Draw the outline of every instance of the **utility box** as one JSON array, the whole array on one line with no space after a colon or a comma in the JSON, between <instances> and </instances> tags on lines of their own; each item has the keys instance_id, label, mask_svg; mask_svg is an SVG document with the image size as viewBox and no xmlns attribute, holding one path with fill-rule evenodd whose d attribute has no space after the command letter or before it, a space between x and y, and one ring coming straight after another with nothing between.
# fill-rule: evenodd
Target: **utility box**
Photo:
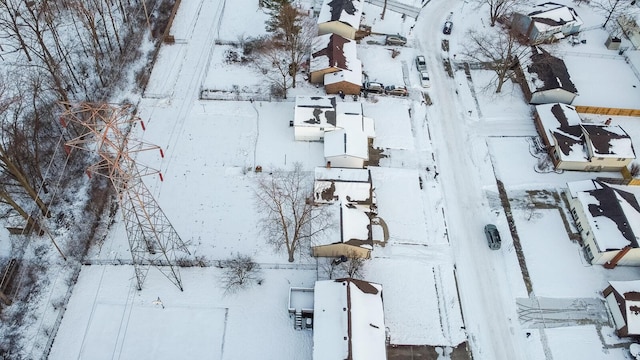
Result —
<instances>
[{"instance_id":1,"label":"utility box","mask_svg":"<svg viewBox=\"0 0 640 360\"><path fill-rule=\"evenodd\" d=\"M620 38L616 37L609 36L606 41L605 44L606 48L610 50L617 50L620 48L621 40Z\"/></svg>"}]
</instances>

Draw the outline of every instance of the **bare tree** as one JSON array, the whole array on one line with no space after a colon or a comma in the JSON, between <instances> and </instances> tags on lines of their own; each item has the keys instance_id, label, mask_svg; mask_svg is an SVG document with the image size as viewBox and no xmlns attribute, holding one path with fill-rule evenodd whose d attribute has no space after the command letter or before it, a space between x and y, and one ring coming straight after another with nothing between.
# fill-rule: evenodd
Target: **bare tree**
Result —
<instances>
[{"instance_id":1,"label":"bare tree","mask_svg":"<svg viewBox=\"0 0 640 360\"><path fill-rule=\"evenodd\" d=\"M264 41L260 44L258 49L255 50L258 55L254 62L258 68L270 81L274 89L272 93L279 97L287 99L287 92L292 84L292 77L289 65L289 54L279 41L273 39L269 39Z\"/></svg>"},{"instance_id":2,"label":"bare tree","mask_svg":"<svg viewBox=\"0 0 640 360\"><path fill-rule=\"evenodd\" d=\"M256 283L260 284L262 280L260 277L261 272L260 267L249 255L242 255L238 253L231 258L220 262L220 266L223 270L223 274L221 280L226 293L234 293L239 290L247 288Z\"/></svg>"},{"instance_id":3,"label":"bare tree","mask_svg":"<svg viewBox=\"0 0 640 360\"><path fill-rule=\"evenodd\" d=\"M594 10L606 16L606 19L601 28L605 28L611 19L615 20L624 15L632 15L638 13L638 8L634 6L636 2L635 0L592 0L588 3Z\"/></svg>"},{"instance_id":4,"label":"bare tree","mask_svg":"<svg viewBox=\"0 0 640 360\"><path fill-rule=\"evenodd\" d=\"M484 3L489 6L490 26L493 27L500 18L509 14L512 12L515 5L522 5L524 1L520 0L478 0L479 3Z\"/></svg>"},{"instance_id":5,"label":"bare tree","mask_svg":"<svg viewBox=\"0 0 640 360\"><path fill-rule=\"evenodd\" d=\"M288 261L293 263L296 253L309 246L314 237L326 230L329 225L329 218L325 206L315 206L312 199L313 180L307 173L303 172L302 164L296 162L292 171L277 170L269 174L262 175L258 180L258 184L255 194L256 211L263 215L259 225L262 232L266 235L267 243L273 246L277 252L286 249L288 256Z\"/></svg>"},{"instance_id":6,"label":"bare tree","mask_svg":"<svg viewBox=\"0 0 640 360\"><path fill-rule=\"evenodd\" d=\"M521 57L526 54L528 47L519 43L517 39L517 34L509 28L506 28L501 31L481 32L474 30L470 30L467 35L468 43L464 45L463 57L467 60L481 63L492 70L496 72L496 93L500 93L503 85L507 80L508 76L519 63Z\"/></svg>"},{"instance_id":7,"label":"bare tree","mask_svg":"<svg viewBox=\"0 0 640 360\"><path fill-rule=\"evenodd\" d=\"M366 262L366 259L355 256L355 253L351 252L338 258L326 258L320 262L320 268L329 279L347 277L361 279L365 276L364 266Z\"/></svg>"}]
</instances>

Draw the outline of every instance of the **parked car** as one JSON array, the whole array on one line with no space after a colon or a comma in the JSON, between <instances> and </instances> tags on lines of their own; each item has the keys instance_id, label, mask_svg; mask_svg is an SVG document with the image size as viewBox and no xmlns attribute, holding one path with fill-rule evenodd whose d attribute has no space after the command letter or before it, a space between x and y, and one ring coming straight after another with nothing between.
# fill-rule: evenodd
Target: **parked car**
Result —
<instances>
[{"instance_id":1,"label":"parked car","mask_svg":"<svg viewBox=\"0 0 640 360\"><path fill-rule=\"evenodd\" d=\"M398 34L394 35L387 35L385 45L390 45L403 46L405 45L407 41L406 37L405 37Z\"/></svg>"},{"instance_id":2,"label":"parked car","mask_svg":"<svg viewBox=\"0 0 640 360\"><path fill-rule=\"evenodd\" d=\"M418 55L415 60L417 69L418 71L422 71L427 70L427 67L425 57L421 55Z\"/></svg>"},{"instance_id":3,"label":"parked car","mask_svg":"<svg viewBox=\"0 0 640 360\"><path fill-rule=\"evenodd\" d=\"M496 226L492 224L488 224L484 227L484 231L488 242L489 249L496 250L500 249L501 245L501 239L498 231Z\"/></svg>"},{"instance_id":4,"label":"parked car","mask_svg":"<svg viewBox=\"0 0 640 360\"><path fill-rule=\"evenodd\" d=\"M406 87L404 86L397 86L392 85L385 87L385 93L389 95L402 96L408 96L408 91Z\"/></svg>"},{"instance_id":5,"label":"parked car","mask_svg":"<svg viewBox=\"0 0 640 360\"><path fill-rule=\"evenodd\" d=\"M420 82L422 87L426 88L430 87L430 82L429 75L427 71L421 71L420 74Z\"/></svg>"},{"instance_id":6,"label":"parked car","mask_svg":"<svg viewBox=\"0 0 640 360\"><path fill-rule=\"evenodd\" d=\"M443 28L443 33L449 35L447 34L451 34L453 23L450 21L446 21Z\"/></svg>"},{"instance_id":7,"label":"parked car","mask_svg":"<svg viewBox=\"0 0 640 360\"><path fill-rule=\"evenodd\" d=\"M385 92L385 88L383 84L382 83L374 82L367 82L363 84L363 90L367 92L381 94Z\"/></svg>"}]
</instances>

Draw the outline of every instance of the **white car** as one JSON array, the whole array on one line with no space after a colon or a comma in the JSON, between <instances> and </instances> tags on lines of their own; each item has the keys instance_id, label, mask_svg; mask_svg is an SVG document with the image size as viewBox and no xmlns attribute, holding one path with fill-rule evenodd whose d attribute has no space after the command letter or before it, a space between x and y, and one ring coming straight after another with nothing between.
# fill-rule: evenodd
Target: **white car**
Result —
<instances>
[{"instance_id":1,"label":"white car","mask_svg":"<svg viewBox=\"0 0 640 360\"><path fill-rule=\"evenodd\" d=\"M420 82L422 87L426 88L430 87L430 81L428 72L424 71L421 71L420 74Z\"/></svg>"}]
</instances>

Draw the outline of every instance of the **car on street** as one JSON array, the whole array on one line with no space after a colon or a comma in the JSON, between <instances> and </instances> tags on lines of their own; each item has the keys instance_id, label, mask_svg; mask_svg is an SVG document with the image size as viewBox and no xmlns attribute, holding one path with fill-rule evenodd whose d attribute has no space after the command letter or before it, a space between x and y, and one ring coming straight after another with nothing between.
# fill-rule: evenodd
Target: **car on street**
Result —
<instances>
[{"instance_id":1,"label":"car on street","mask_svg":"<svg viewBox=\"0 0 640 360\"><path fill-rule=\"evenodd\" d=\"M406 87L404 86L399 86L392 85L385 87L385 92L387 95L404 96L408 96L408 91Z\"/></svg>"},{"instance_id":2,"label":"car on street","mask_svg":"<svg viewBox=\"0 0 640 360\"><path fill-rule=\"evenodd\" d=\"M385 43L385 45L387 45L404 46L407 42L407 38L398 34L397 34L395 35L387 35Z\"/></svg>"},{"instance_id":3,"label":"car on street","mask_svg":"<svg viewBox=\"0 0 640 360\"><path fill-rule=\"evenodd\" d=\"M447 21L444 23L443 32L445 34L451 34L453 23L451 21Z\"/></svg>"},{"instance_id":4,"label":"car on street","mask_svg":"<svg viewBox=\"0 0 640 360\"><path fill-rule=\"evenodd\" d=\"M496 226L492 224L487 224L484 228L484 230L487 240L489 248L493 250L497 250L500 249L501 245L501 240L500 235Z\"/></svg>"},{"instance_id":5,"label":"car on street","mask_svg":"<svg viewBox=\"0 0 640 360\"><path fill-rule=\"evenodd\" d=\"M430 80L429 75L427 71L421 71L420 74L420 83L423 88L427 88L430 87Z\"/></svg>"},{"instance_id":6,"label":"car on street","mask_svg":"<svg viewBox=\"0 0 640 360\"><path fill-rule=\"evenodd\" d=\"M378 82L365 82L363 85L363 89L365 92L381 94L385 92L385 88L383 84Z\"/></svg>"},{"instance_id":7,"label":"car on street","mask_svg":"<svg viewBox=\"0 0 640 360\"><path fill-rule=\"evenodd\" d=\"M424 56L420 55L416 57L415 61L416 63L416 67L418 71L423 71L427 70L426 60Z\"/></svg>"}]
</instances>

